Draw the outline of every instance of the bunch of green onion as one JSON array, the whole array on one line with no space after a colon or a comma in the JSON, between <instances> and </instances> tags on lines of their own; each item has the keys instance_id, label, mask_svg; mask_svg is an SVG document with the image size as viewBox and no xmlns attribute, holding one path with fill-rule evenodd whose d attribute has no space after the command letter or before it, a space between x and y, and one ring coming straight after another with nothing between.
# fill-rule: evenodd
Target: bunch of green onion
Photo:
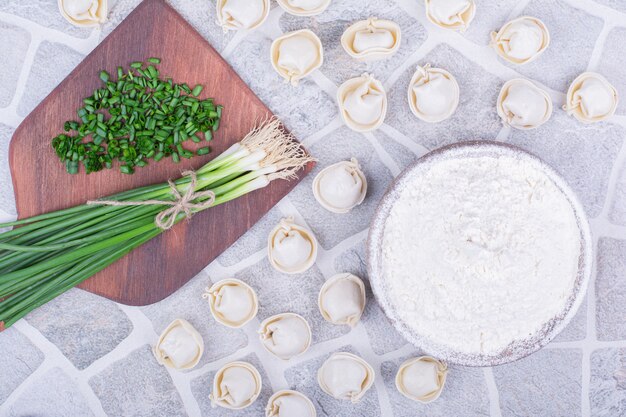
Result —
<instances>
[{"instance_id":1,"label":"bunch of green onion","mask_svg":"<svg viewBox=\"0 0 626 417\"><path fill-rule=\"evenodd\" d=\"M0 330L11 325L34 309L44 304L102 270L131 251L164 231L155 224L155 218L166 206L157 204L116 206L93 204L84 204L78 206L8 223L0 224L0 228L12 226L21 226L0 234L0 317ZM227 202L266 186L275 179L290 179L312 159L292 136L285 133L277 119L272 119L253 130L242 140L196 171L196 192L210 190L215 194L213 206ZM149 200L174 201L170 184L164 183L131 190L110 196L105 199L124 202L139 202ZM172 182L180 194L187 192L190 184L190 177L186 176ZM176 214L175 223L183 220L187 215L183 212Z\"/></svg>"}]
</instances>

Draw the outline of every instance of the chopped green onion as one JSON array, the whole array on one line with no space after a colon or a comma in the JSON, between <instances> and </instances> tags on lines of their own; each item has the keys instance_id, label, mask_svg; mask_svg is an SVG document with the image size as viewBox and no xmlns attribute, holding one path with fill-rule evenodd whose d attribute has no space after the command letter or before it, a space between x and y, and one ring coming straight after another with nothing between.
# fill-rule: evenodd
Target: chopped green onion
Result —
<instances>
[{"instance_id":1,"label":"chopped green onion","mask_svg":"<svg viewBox=\"0 0 626 417\"><path fill-rule=\"evenodd\" d=\"M202 92L203 88L203 86L201 85L196 85L193 90L192 93L192 95L196 97Z\"/></svg>"},{"instance_id":2,"label":"chopped green onion","mask_svg":"<svg viewBox=\"0 0 626 417\"><path fill-rule=\"evenodd\" d=\"M120 168L120 171L123 173L128 174L132 174L134 171L130 166L126 165L122 165Z\"/></svg>"},{"instance_id":3,"label":"chopped green onion","mask_svg":"<svg viewBox=\"0 0 626 417\"><path fill-rule=\"evenodd\" d=\"M121 66L116 68L117 80L112 80L106 71L100 71L100 78L105 85L83 100L83 105L77 112L80 122L66 122L63 126L65 133L53 138L52 145L59 158L65 163L68 173L77 173L79 162L83 164L87 173L113 167L112 161L118 159L127 174L134 172L134 166L146 166L148 158L158 160L175 153L172 159L192 157L193 153L176 146L190 139L196 143L201 141L200 131L204 133L206 140L211 140L213 131L217 129L221 115L221 106L215 106L212 99L200 100L195 97L202 92L202 85L196 85L192 91L187 84L175 84L171 79L159 80L159 71L153 66L161 62L159 58L148 58L149 66L139 61L131 63L127 73Z\"/></svg>"}]
</instances>

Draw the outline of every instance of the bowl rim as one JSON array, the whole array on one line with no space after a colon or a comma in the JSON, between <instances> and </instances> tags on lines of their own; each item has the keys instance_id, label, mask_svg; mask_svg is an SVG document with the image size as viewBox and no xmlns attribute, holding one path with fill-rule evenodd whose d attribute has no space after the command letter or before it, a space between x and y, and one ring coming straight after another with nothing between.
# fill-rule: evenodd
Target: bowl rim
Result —
<instances>
[{"instance_id":1,"label":"bowl rim","mask_svg":"<svg viewBox=\"0 0 626 417\"><path fill-rule=\"evenodd\" d=\"M539 157L514 145L491 141L473 140L444 146L429 152L417 159L396 177L388 187L377 207L371 221L366 246L367 270L372 291L379 305L396 330L409 342L421 350L447 362L465 366L492 366L513 362L534 353L546 345L566 327L577 312L585 297L592 272L593 261L593 246L591 232L585 210L574 192L558 172ZM398 318L384 290L381 261L382 240L386 223L386 219L398 196L399 190L414 176L440 161L457 157L479 157L481 156L506 156L530 162L550 179L564 195L573 209L580 235L580 247L579 266L572 293L562 311L543 325L543 327L529 338L514 341L501 351L488 354L470 354L454 350L419 335Z\"/></svg>"}]
</instances>

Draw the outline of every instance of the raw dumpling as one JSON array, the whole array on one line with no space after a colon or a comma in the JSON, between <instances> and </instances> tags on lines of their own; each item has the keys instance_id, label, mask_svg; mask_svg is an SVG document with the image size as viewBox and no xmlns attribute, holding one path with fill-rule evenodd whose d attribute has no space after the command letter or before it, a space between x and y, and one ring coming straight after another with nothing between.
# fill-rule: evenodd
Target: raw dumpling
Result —
<instances>
[{"instance_id":1,"label":"raw dumpling","mask_svg":"<svg viewBox=\"0 0 626 417\"><path fill-rule=\"evenodd\" d=\"M585 72L576 78L569 87L564 108L568 115L572 115L581 122L586 123L596 122L608 119L614 114L618 104L618 94L616 89L601 74L590 72Z\"/></svg>"},{"instance_id":2,"label":"raw dumpling","mask_svg":"<svg viewBox=\"0 0 626 417\"><path fill-rule=\"evenodd\" d=\"M339 352L332 355L326 360L318 372L318 383L323 391L335 398L341 400L349 400L353 403L357 402L364 396L366 392L373 384L375 375L372 367L361 358L353 354L345 352Z\"/></svg>"},{"instance_id":3,"label":"raw dumpling","mask_svg":"<svg viewBox=\"0 0 626 417\"><path fill-rule=\"evenodd\" d=\"M299 392L291 390L281 390L272 395L269 400L266 409L266 417L316 417L316 410L310 399L303 394Z\"/></svg>"},{"instance_id":4,"label":"raw dumpling","mask_svg":"<svg viewBox=\"0 0 626 417\"><path fill-rule=\"evenodd\" d=\"M474 0L425 0L426 12L427 17L430 22L445 29L457 30L463 32L468 28L475 15L476 7Z\"/></svg>"},{"instance_id":5,"label":"raw dumpling","mask_svg":"<svg viewBox=\"0 0 626 417\"><path fill-rule=\"evenodd\" d=\"M523 16L508 22L497 32L492 32L490 46L494 48L499 56L512 63L519 64L524 64L534 60L548 47L550 40L550 36L547 28L542 21L536 18L527 16Z\"/></svg>"},{"instance_id":6,"label":"raw dumpling","mask_svg":"<svg viewBox=\"0 0 626 417\"><path fill-rule=\"evenodd\" d=\"M256 316L258 309L258 299L254 290L242 281L235 279L226 279L216 283L203 294L203 298L208 299L213 317L220 323L233 328L239 328L243 326Z\"/></svg>"},{"instance_id":7,"label":"raw dumpling","mask_svg":"<svg viewBox=\"0 0 626 417\"><path fill-rule=\"evenodd\" d=\"M317 174L313 182L313 193L316 199L323 207L332 212L337 213L346 213L356 206L362 203L367 193L367 181L365 175L361 170L358 161L354 157L349 161L342 161L327 167Z\"/></svg>"},{"instance_id":8,"label":"raw dumpling","mask_svg":"<svg viewBox=\"0 0 626 417\"><path fill-rule=\"evenodd\" d=\"M343 83L339 88L337 94L337 99L340 112L347 126L356 131L361 132L367 132L377 129L383 123L387 109L387 97L382 83L367 73L359 77L351 79Z\"/></svg>"},{"instance_id":9,"label":"raw dumpling","mask_svg":"<svg viewBox=\"0 0 626 417\"><path fill-rule=\"evenodd\" d=\"M261 377L257 369L252 365L246 362L231 362L220 369L214 377L213 390L209 397L213 408L218 406L229 409L242 409L248 407L256 400L260 393L262 385Z\"/></svg>"},{"instance_id":10,"label":"raw dumpling","mask_svg":"<svg viewBox=\"0 0 626 417\"><path fill-rule=\"evenodd\" d=\"M271 264L274 268L281 272L289 274L295 274L303 272L310 268L316 260L317 254L317 241L312 233L307 229L294 223L292 217L280 220L282 221L271 232L268 238L268 257Z\"/></svg>"},{"instance_id":11,"label":"raw dumpling","mask_svg":"<svg viewBox=\"0 0 626 417\"><path fill-rule=\"evenodd\" d=\"M320 291L318 299L318 307L324 319L334 324L346 324L353 327L357 324L365 308L366 300L365 287L362 280L353 274L347 273L342 273L334 276L324 283Z\"/></svg>"},{"instance_id":12,"label":"raw dumpling","mask_svg":"<svg viewBox=\"0 0 626 417\"><path fill-rule=\"evenodd\" d=\"M285 80L297 87L299 80L308 75L321 66L323 62L323 48L320 40L311 30L306 29L288 33L274 40L271 46L271 61L274 68Z\"/></svg>"},{"instance_id":13,"label":"raw dumpling","mask_svg":"<svg viewBox=\"0 0 626 417\"><path fill-rule=\"evenodd\" d=\"M408 360L401 365L396 376L395 382L397 388L403 395L412 400L424 403L432 402L438 398L442 391L445 383L447 373L447 369L446 365L431 357L427 356L423 356Z\"/></svg>"},{"instance_id":14,"label":"raw dumpling","mask_svg":"<svg viewBox=\"0 0 626 417\"><path fill-rule=\"evenodd\" d=\"M300 16L310 16L317 15L323 12L330 4L332 0L277 0L278 4L287 12L293 15Z\"/></svg>"},{"instance_id":15,"label":"raw dumpling","mask_svg":"<svg viewBox=\"0 0 626 417\"><path fill-rule=\"evenodd\" d=\"M345 51L352 57L360 61L373 61L387 58L394 54L399 48L401 41L401 31L399 26L394 22L387 20L379 20L374 17L369 18L369 19L357 22L346 29L341 38L341 43Z\"/></svg>"},{"instance_id":16,"label":"raw dumpling","mask_svg":"<svg viewBox=\"0 0 626 417\"><path fill-rule=\"evenodd\" d=\"M505 83L502 88L497 101L497 112L502 119L504 124L519 129L524 130L536 128L544 123L550 118L552 111L552 102L550 97L547 92L539 88L529 81L524 79L514 79Z\"/></svg>"},{"instance_id":17,"label":"raw dumpling","mask_svg":"<svg viewBox=\"0 0 626 417\"><path fill-rule=\"evenodd\" d=\"M454 76L444 69L436 68L431 68L429 63L422 67L418 65L417 69L410 82L408 90L408 101L413 114L422 120L430 123L434 123L442 121L450 117L455 111L458 105L460 93L458 84Z\"/></svg>"},{"instance_id":18,"label":"raw dumpling","mask_svg":"<svg viewBox=\"0 0 626 417\"><path fill-rule=\"evenodd\" d=\"M261 342L268 351L281 359L288 360L296 356L305 352L310 346L312 337L310 327L308 323L302 316L292 313L283 313L271 317L265 320L261 323L259 331Z\"/></svg>"},{"instance_id":19,"label":"raw dumpling","mask_svg":"<svg viewBox=\"0 0 626 417\"><path fill-rule=\"evenodd\" d=\"M163 332L159 338L157 343L153 349L153 353L158 362L167 367L180 370L183 369L190 369L197 365L203 353L204 347L203 339L197 330L188 321L181 319L177 319L172 322Z\"/></svg>"},{"instance_id":20,"label":"raw dumpling","mask_svg":"<svg viewBox=\"0 0 626 417\"><path fill-rule=\"evenodd\" d=\"M76 26L83 27L96 26L106 21L108 10L107 0L58 0L58 7L63 17L72 24Z\"/></svg>"},{"instance_id":21,"label":"raw dumpling","mask_svg":"<svg viewBox=\"0 0 626 417\"><path fill-rule=\"evenodd\" d=\"M270 7L270 0L217 0L216 4L218 23L223 29L225 33L229 30L253 29L263 24L269 15Z\"/></svg>"}]
</instances>

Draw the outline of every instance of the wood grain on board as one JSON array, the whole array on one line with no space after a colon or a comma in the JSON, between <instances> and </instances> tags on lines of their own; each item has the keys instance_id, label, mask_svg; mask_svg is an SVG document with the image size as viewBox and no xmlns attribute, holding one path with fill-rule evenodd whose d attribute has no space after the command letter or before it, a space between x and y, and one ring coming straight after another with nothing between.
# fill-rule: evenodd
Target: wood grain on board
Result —
<instances>
[{"instance_id":1,"label":"wood grain on board","mask_svg":"<svg viewBox=\"0 0 626 417\"><path fill-rule=\"evenodd\" d=\"M174 10L162 0L145 0L91 53L44 100L22 123L15 132L10 146L9 157L19 217L23 218L75 205L121 191L178 177L183 170L197 168L218 155L249 132L256 122L271 115L270 111L246 85L218 53ZM132 61L144 61L150 57L158 57L162 60L158 67L162 76L171 77L175 82L205 85L200 98L211 97L224 108L221 124L211 143L212 152L207 156L184 159L177 165L168 158L137 169L134 175L124 175L116 168L86 175L83 168L77 175L69 175L49 144L52 138L62 132L65 120L77 120L76 111L82 104L82 100L100 86L99 72L104 69L114 75L119 64L127 68ZM83 289L125 304L144 305L159 301L177 290L234 242L297 184L298 180L277 181L265 188L198 214L142 246L80 285ZM190 142L185 147L205 146L205 141L196 145ZM313 168L311 164L300 175L300 179Z\"/></svg>"}]
</instances>

